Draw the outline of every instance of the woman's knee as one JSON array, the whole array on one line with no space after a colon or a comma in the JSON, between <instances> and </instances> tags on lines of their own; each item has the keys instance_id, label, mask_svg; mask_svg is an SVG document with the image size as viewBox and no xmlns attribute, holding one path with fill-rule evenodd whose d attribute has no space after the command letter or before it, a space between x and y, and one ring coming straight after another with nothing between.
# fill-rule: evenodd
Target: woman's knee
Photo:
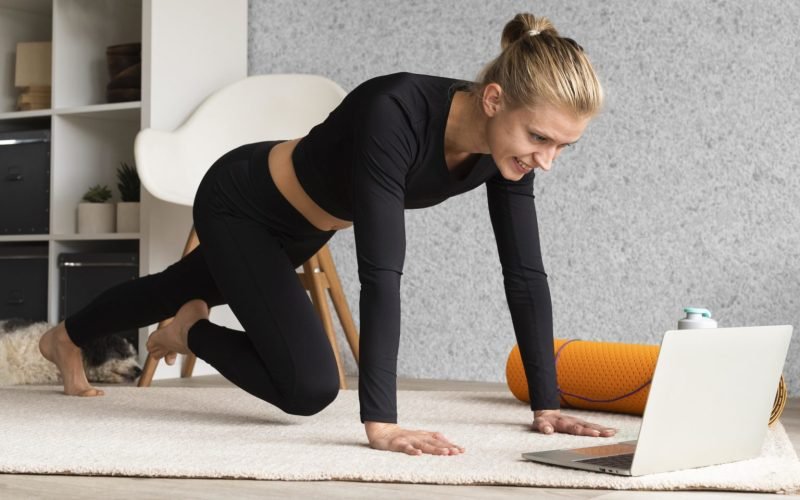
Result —
<instances>
[{"instance_id":1,"label":"woman's knee","mask_svg":"<svg viewBox=\"0 0 800 500\"><path fill-rule=\"evenodd\" d=\"M284 407L283 410L290 414L308 416L318 413L324 409L335 400L339 392L339 385L338 374L334 373L327 376L310 377L305 381L301 381L296 384L291 398Z\"/></svg>"}]
</instances>

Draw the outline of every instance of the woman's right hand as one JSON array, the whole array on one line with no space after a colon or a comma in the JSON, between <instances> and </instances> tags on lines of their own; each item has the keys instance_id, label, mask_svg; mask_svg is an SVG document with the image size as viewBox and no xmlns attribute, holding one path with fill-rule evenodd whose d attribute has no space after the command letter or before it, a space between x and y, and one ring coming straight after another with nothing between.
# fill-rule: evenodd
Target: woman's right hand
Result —
<instances>
[{"instance_id":1,"label":"woman's right hand","mask_svg":"<svg viewBox=\"0 0 800 500\"><path fill-rule=\"evenodd\" d=\"M427 431L403 429L396 424L379 422L365 422L365 428L370 446L375 449L400 452L412 455L420 455L424 453L436 455L455 455L463 453L466 449L452 443L440 433Z\"/></svg>"}]
</instances>

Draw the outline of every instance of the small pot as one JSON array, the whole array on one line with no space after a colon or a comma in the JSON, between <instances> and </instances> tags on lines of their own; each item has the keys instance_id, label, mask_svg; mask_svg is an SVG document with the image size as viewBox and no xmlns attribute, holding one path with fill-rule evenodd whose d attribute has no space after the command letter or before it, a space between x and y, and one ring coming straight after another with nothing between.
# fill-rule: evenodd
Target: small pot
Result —
<instances>
[{"instance_id":1,"label":"small pot","mask_svg":"<svg viewBox=\"0 0 800 500\"><path fill-rule=\"evenodd\" d=\"M118 202L116 205L116 231L119 233L138 233L140 229L140 219L139 215L140 211L140 202Z\"/></svg>"},{"instance_id":2,"label":"small pot","mask_svg":"<svg viewBox=\"0 0 800 500\"><path fill-rule=\"evenodd\" d=\"M111 233L115 232L115 205L112 203L98 203L82 202L78 204L77 233Z\"/></svg>"}]
</instances>

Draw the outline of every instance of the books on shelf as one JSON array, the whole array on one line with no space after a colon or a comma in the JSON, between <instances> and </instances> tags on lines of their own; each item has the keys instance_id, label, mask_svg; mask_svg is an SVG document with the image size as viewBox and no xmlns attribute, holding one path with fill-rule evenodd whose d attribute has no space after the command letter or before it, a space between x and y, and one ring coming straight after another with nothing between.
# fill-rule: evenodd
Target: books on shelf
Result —
<instances>
[{"instance_id":1,"label":"books on shelf","mask_svg":"<svg viewBox=\"0 0 800 500\"><path fill-rule=\"evenodd\" d=\"M37 86L35 87L23 87L17 99L16 108L17 111L23 111L43 109L49 109L51 105L51 86Z\"/></svg>"}]
</instances>

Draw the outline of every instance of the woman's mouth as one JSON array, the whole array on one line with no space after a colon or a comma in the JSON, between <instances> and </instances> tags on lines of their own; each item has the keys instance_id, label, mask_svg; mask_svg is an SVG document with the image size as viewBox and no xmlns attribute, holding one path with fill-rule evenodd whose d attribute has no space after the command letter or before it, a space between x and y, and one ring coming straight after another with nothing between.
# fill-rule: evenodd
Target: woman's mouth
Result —
<instances>
[{"instance_id":1,"label":"woman's mouth","mask_svg":"<svg viewBox=\"0 0 800 500\"><path fill-rule=\"evenodd\" d=\"M517 157L513 157L515 165L520 172L524 174L526 174L533 170L533 167L529 167L524 163L520 161Z\"/></svg>"}]
</instances>

